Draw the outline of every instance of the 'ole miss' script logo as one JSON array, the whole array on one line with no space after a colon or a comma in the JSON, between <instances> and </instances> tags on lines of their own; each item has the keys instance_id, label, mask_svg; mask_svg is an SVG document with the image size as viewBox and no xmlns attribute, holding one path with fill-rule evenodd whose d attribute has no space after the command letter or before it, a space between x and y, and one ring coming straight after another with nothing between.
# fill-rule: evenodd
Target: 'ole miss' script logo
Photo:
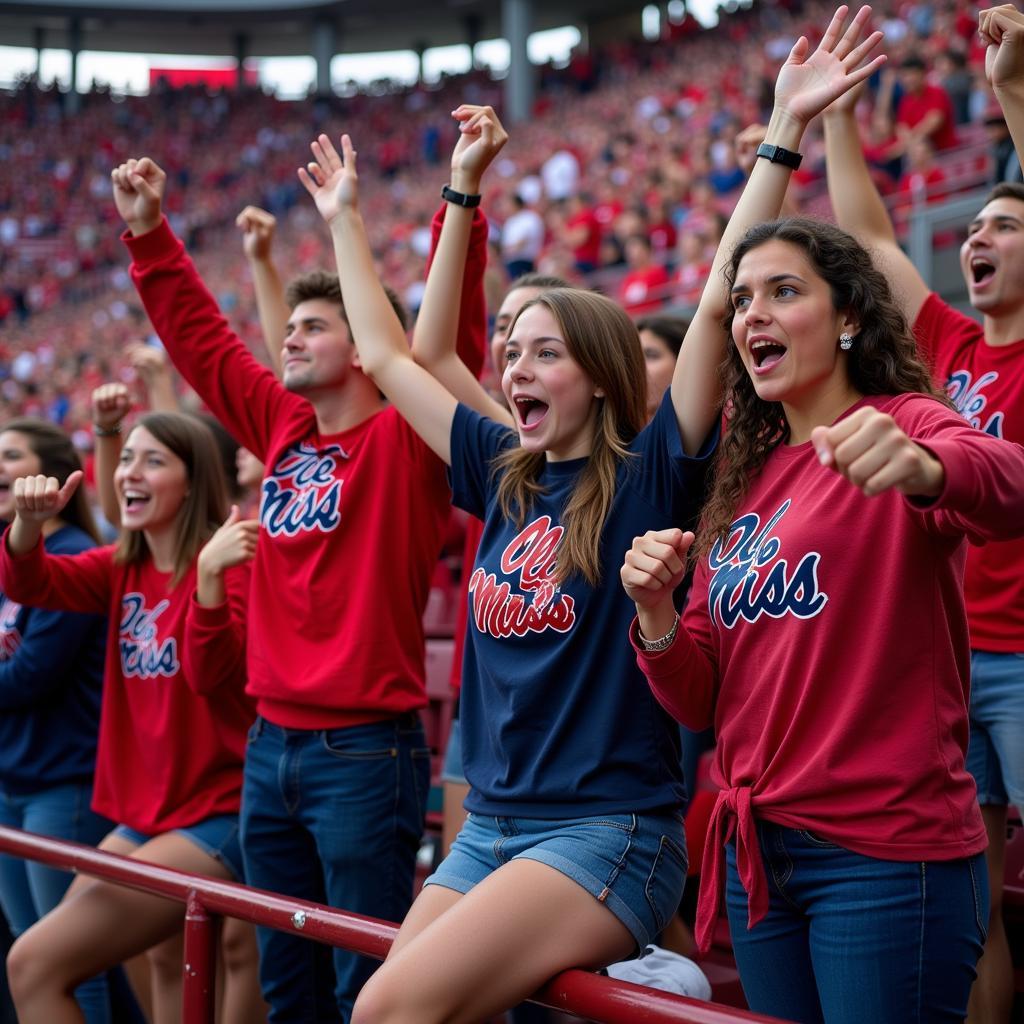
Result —
<instances>
[{"instance_id":1,"label":"'ole miss' script logo","mask_svg":"<svg viewBox=\"0 0 1024 1024\"><path fill-rule=\"evenodd\" d=\"M293 536L306 531L331 532L340 522L340 500L342 481L336 478L338 459L348 457L339 445L331 445L319 450L306 442L289 449L280 459L273 470L263 481L260 515L261 526L272 536Z\"/></svg>"},{"instance_id":2,"label":"'ole miss' script logo","mask_svg":"<svg viewBox=\"0 0 1024 1024\"><path fill-rule=\"evenodd\" d=\"M119 627L119 644L122 673L125 678L175 677L180 670L175 637L159 638L157 620L169 606L169 600L161 600L151 610L145 607L143 594L131 592L124 595L122 602L122 617Z\"/></svg>"},{"instance_id":3,"label":"'ole miss' script logo","mask_svg":"<svg viewBox=\"0 0 1024 1024\"><path fill-rule=\"evenodd\" d=\"M0 661L5 661L14 656L21 645L22 637L16 625L22 606L5 597L0 608Z\"/></svg>"},{"instance_id":4,"label":"'ole miss' script logo","mask_svg":"<svg viewBox=\"0 0 1024 1024\"><path fill-rule=\"evenodd\" d=\"M817 616L828 601L828 596L819 589L817 573L821 555L810 551L791 570L786 558L779 557L782 543L770 534L790 508L791 500L786 500L762 528L758 514L750 513L735 520L725 541L716 542L709 555L709 566L713 573L709 588L709 610L713 621L730 630L740 618L753 624L763 613L776 619L788 614L805 619Z\"/></svg>"},{"instance_id":5,"label":"'ole miss' script logo","mask_svg":"<svg viewBox=\"0 0 1024 1024\"><path fill-rule=\"evenodd\" d=\"M973 427L998 438L1003 438L1003 427L1004 413L1000 411L990 412L983 426L982 417L988 403L988 397L985 393L986 387L998 380L998 373L991 371L980 375L975 382L969 370L959 370L951 375L946 386L946 390L956 409Z\"/></svg>"},{"instance_id":6,"label":"'ole miss' script logo","mask_svg":"<svg viewBox=\"0 0 1024 1024\"><path fill-rule=\"evenodd\" d=\"M477 568L470 579L469 591L472 596L472 613L477 629L494 637L523 636L530 632L542 632L549 628L561 633L569 632L575 622L574 599L560 592L554 584L556 550L563 533L563 526L553 526L550 516L542 516L524 528L506 547L501 557L501 573L510 576L518 572L519 592L514 593L509 582L498 583L496 574L486 574L483 568ZM526 594L533 595L528 604Z\"/></svg>"}]
</instances>

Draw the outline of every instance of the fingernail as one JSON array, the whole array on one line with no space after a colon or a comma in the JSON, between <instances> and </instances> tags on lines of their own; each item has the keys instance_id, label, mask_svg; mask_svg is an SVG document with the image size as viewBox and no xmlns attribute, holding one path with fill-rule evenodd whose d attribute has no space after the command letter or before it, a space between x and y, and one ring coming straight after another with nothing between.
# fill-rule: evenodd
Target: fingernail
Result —
<instances>
[{"instance_id":1,"label":"fingernail","mask_svg":"<svg viewBox=\"0 0 1024 1024\"><path fill-rule=\"evenodd\" d=\"M829 454L826 448L817 448L816 450L819 461L822 465L827 465L829 460Z\"/></svg>"}]
</instances>

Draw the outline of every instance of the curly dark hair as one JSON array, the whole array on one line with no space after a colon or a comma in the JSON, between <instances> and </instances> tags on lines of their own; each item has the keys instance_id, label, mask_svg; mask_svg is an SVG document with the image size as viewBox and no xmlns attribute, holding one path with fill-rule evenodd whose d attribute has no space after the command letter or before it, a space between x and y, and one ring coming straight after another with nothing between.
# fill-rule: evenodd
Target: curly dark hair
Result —
<instances>
[{"instance_id":1,"label":"curly dark hair","mask_svg":"<svg viewBox=\"0 0 1024 1024\"><path fill-rule=\"evenodd\" d=\"M887 278L875 267L868 252L852 236L833 225L805 218L789 218L753 226L738 244L724 273L730 289L734 285L740 262L747 253L773 240L785 242L800 250L816 273L829 285L834 309L846 313L859 324L854 346L847 354L847 370L851 386L862 395L927 394L948 402L934 384L928 367L921 359L904 316L893 297ZM702 529L694 554L705 555L718 539L725 540L736 512L752 481L777 446L787 441L790 429L781 403L760 399L735 345L730 343L721 369L729 425L718 450L714 481L702 518ZM731 308L722 325L730 337L734 312Z\"/></svg>"}]
</instances>

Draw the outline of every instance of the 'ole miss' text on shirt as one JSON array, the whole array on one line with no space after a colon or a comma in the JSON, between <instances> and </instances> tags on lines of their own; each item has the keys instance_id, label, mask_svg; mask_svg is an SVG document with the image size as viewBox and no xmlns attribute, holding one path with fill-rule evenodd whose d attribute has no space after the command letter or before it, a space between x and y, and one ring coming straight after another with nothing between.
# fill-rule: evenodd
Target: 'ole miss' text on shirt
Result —
<instances>
[{"instance_id":1,"label":"'ole miss' text on shirt","mask_svg":"<svg viewBox=\"0 0 1024 1024\"><path fill-rule=\"evenodd\" d=\"M824 839L867 856L896 861L945 860L971 856L987 845L973 780L965 769L970 652L962 583L967 545L1024 532L1024 450L971 429L951 410L929 396L868 397L854 406L871 405L891 415L905 432L943 462L945 491L925 508L892 490L869 499L831 468L821 466L811 443L776 448L752 482L725 542L718 541L697 568L683 623L672 646L657 655L638 650L638 660L663 706L693 730L714 724L717 742L711 778L721 789L706 839L697 939L706 950L717 911L724 842L735 832L741 879L750 896L751 924L764 914L769 900L753 817L817 833Z\"/></svg>"},{"instance_id":2,"label":"'ole miss' text on shirt","mask_svg":"<svg viewBox=\"0 0 1024 1024\"><path fill-rule=\"evenodd\" d=\"M943 384L959 412L972 426L994 436L1024 444L1024 338L1006 346L987 345L981 324L944 303L936 294L928 296L914 324L915 339L931 361L936 379ZM977 650L1024 653L1024 537L969 548L965 581L965 588L972 645Z\"/></svg>"},{"instance_id":3,"label":"'ole miss' text on shirt","mask_svg":"<svg viewBox=\"0 0 1024 1024\"><path fill-rule=\"evenodd\" d=\"M464 768L472 789L465 806L478 813L546 818L573 817L583 814L640 812L680 807L684 797L676 726L655 702L624 637L633 609L620 584L614 561L640 531L692 523L701 500L713 442L695 459L684 455L670 394L652 421L628 446L632 455L619 469L615 496L600 540L604 579L595 589L576 573L556 588L552 579L563 529L561 515L585 459L546 463L539 480L545 491L536 498L521 527L505 518L497 504L492 462L502 450L516 443L515 432L460 405L454 418L451 439L454 503L485 522L469 586L469 617L460 702Z\"/></svg>"},{"instance_id":4,"label":"'ole miss' text on shirt","mask_svg":"<svg viewBox=\"0 0 1024 1024\"><path fill-rule=\"evenodd\" d=\"M249 566L239 566L225 571L226 603L212 608L200 607L195 599L196 571L194 563L177 586L170 588L171 574L158 571L150 558L124 566L114 563L112 547L97 548L74 555L48 555L41 543L21 558L11 557L5 537L0 544L0 578L4 591L23 603L48 608L108 615L107 644L93 802L97 813L150 835L193 824L213 815L238 814L246 736L255 711L244 693L245 610L249 585Z\"/></svg>"}]
</instances>

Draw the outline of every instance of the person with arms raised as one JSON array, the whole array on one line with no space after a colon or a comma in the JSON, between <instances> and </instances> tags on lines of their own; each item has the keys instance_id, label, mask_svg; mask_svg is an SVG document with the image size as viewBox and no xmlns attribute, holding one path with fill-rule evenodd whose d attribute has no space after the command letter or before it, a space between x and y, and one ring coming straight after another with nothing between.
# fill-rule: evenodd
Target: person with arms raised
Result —
<instances>
[{"instance_id":1,"label":"person with arms raised","mask_svg":"<svg viewBox=\"0 0 1024 1024\"><path fill-rule=\"evenodd\" d=\"M556 971L573 966L599 967L643 947L679 905L685 867L678 733L631 667L623 639L632 609L607 571L607 553L623 549L652 511L665 527L694 518L721 408L715 381L724 341L706 336L682 347L679 372L652 422L645 427L646 381L637 329L619 307L598 295L574 289L547 291L521 309L508 331L502 387L509 409L492 400L452 354L438 361L431 377L412 361L376 278L357 204L356 158L349 138L342 135L342 158L324 134L312 144L313 161L299 172L333 234L340 277L364 369L452 470L456 504L484 519L485 526L471 585L471 610L461 708L470 818L406 919L389 959L363 990L353 1016L355 1022L477 1021L517 1003ZM488 108L461 107L454 113L466 138L461 158L453 163L452 193L417 331L435 332L451 354L458 262L445 256L464 251L482 174L504 142L504 132ZM795 92L816 111L872 70L859 65L880 37L856 45L867 11L842 35L842 7L818 53L794 50ZM741 201L733 232L777 209L788 175L779 174L775 185ZM785 108L769 131L769 140L782 147L790 137ZM841 59L830 52L843 37Z\"/></svg>"},{"instance_id":2,"label":"person with arms raised","mask_svg":"<svg viewBox=\"0 0 1024 1024\"><path fill-rule=\"evenodd\" d=\"M838 222L867 246L892 283L894 294L937 378L968 423L993 436L1024 443L1024 185L1007 183L995 186L971 223L959 256L971 303L982 316L982 324L954 309L933 293L898 244L891 222L867 168L858 139L849 95L828 109L824 117L829 191ZM965 584L971 640L971 736L967 766L975 779L989 842L987 855L991 901L988 936L971 1002L970 1024L1006 1024L1010 1018L1014 993L1013 968L1001 911L1005 857L1007 805L1024 805L1024 539L1017 538L969 548ZM980 12L979 29L987 44L985 70L1018 151L1024 151L1024 17L1009 4Z\"/></svg>"},{"instance_id":3,"label":"person with arms raised","mask_svg":"<svg viewBox=\"0 0 1024 1024\"><path fill-rule=\"evenodd\" d=\"M386 405L362 366L352 335L357 332L334 275L314 271L290 282L280 381L256 361L229 327L161 213L166 176L151 159L130 160L113 171L115 201L128 226L133 281L173 362L236 439L265 464L249 614L248 687L259 712L247 746L242 815L243 850L249 884L372 916L400 920L409 905L429 783L429 753L417 711L425 705L423 613L450 503L443 465L394 410ZM268 929L259 929L261 983L274 1020L347 1020L356 993L375 966L372 960ZM480 300L483 257L471 263L463 293L467 307ZM473 244L481 254L486 244L486 222L478 215ZM471 334L465 345L482 352L483 340Z\"/></svg>"}]
</instances>

